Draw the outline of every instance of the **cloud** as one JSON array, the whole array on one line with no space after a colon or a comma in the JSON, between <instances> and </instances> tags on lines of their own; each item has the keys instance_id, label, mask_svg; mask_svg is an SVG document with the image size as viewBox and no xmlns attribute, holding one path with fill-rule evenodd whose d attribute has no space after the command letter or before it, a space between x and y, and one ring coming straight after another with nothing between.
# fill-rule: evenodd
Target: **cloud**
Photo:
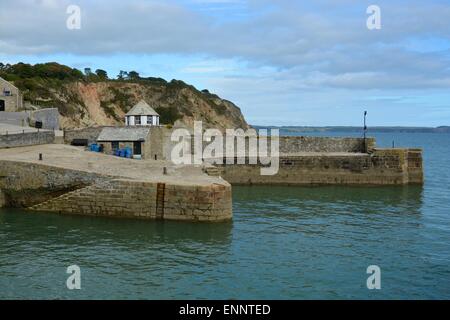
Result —
<instances>
[{"instance_id":1,"label":"cloud","mask_svg":"<svg viewBox=\"0 0 450 320\"><path fill-rule=\"evenodd\" d=\"M73 1L33 0L18 0L1 7L0 16L0 53L7 55L67 54L101 56L116 54L171 54L184 55L203 54L216 61L227 60L245 61L247 66L241 73L255 72L261 78L272 77L289 87L302 88L388 89L419 88L447 88L450 80L449 60L450 56L449 46L439 46L427 39L438 39L440 43L450 44L450 7L443 1L438 0L425 2L417 0L392 2L387 0L377 1L382 11L382 30L370 32L366 27L366 8L370 3L346 0L331 1L319 0L315 1L221 0L145 1L141 0L121 1L78 1L82 14L82 30L70 30L66 29L66 8ZM224 73L222 65L189 66L183 71L192 73L207 72ZM217 7L228 8L227 14L241 15L242 19L227 19L227 15L220 19L203 9ZM411 42L429 46L428 50L414 50ZM266 67L272 68L270 76L263 73Z\"/></svg>"}]
</instances>

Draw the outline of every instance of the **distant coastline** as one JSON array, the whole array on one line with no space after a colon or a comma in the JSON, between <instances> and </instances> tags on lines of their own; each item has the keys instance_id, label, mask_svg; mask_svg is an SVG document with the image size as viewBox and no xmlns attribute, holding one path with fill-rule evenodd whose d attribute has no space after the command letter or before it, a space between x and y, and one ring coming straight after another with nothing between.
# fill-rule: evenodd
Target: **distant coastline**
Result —
<instances>
[{"instance_id":1,"label":"distant coastline","mask_svg":"<svg viewBox=\"0 0 450 320\"><path fill-rule=\"evenodd\" d=\"M351 126L325 126L321 127L309 126L264 126L252 125L253 128L258 129L278 129L291 132L361 132L363 127ZM395 132L418 133L450 133L450 126L428 127L415 127L393 126L376 126L372 127L368 127L368 132Z\"/></svg>"}]
</instances>

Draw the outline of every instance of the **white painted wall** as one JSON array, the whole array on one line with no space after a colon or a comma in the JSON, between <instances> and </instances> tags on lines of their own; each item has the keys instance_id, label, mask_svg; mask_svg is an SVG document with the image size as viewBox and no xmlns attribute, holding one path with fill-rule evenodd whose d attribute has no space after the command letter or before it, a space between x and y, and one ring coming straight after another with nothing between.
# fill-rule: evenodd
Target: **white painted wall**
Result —
<instances>
[{"instance_id":1,"label":"white painted wall","mask_svg":"<svg viewBox=\"0 0 450 320\"><path fill-rule=\"evenodd\" d=\"M141 121L141 125L145 126L148 125L159 125L159 116L152 116L152 120L151 123L147 124L147 120L148 116L140 116ZM135 116L126 116L125 119L125 125L128 126L132 126L136 125L135 122Z\"/></svg>"}]
</instances>

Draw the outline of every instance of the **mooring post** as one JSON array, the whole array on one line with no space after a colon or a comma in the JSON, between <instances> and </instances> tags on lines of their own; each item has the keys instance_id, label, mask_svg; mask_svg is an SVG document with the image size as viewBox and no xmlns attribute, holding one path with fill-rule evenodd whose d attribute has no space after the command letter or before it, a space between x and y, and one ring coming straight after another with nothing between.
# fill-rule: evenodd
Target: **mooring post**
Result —
<instances>
[{"instance_id":1,"label":"mooring post","mask_svg":"<svg viewBox=\"0 0 450 320\"><path fill-rule=\"evenodd\" d=\"M366 134L367 130L366 121L367 111L364 111L364 119L363 136L363 149L364 153L367 153L368 149L367 151Z\"/></svg>"}]
</instances>

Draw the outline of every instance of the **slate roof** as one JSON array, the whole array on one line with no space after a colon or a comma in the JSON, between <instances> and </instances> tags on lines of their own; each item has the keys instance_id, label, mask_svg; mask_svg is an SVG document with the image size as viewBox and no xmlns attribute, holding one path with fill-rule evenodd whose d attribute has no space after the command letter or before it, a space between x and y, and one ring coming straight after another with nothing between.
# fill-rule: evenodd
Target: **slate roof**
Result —
<instances>
[{"instance_id":1,"label":"slate roof","mask_svg":"<svg viewBox=\"0 0 450 320\"><path fill-rule=\"evenodd\" d=\"M150 129L149 127L107 127L103 128L97 140L98 141L124 141L122 142L131 141L145 141L149 135Z\"/></svg>"},{"instance_id":2,"label":"slate roof","mask_svg":"<svg viewBox=\"0 0 450 320\"><path fill-rule=\"evenodd\" d=\"M134 106L131 109L127 114L126 112L126 116L135 116L144 115L159 116L159 114L149 105L143 100L141 100Z\"/></svg>"}]
</instances>

